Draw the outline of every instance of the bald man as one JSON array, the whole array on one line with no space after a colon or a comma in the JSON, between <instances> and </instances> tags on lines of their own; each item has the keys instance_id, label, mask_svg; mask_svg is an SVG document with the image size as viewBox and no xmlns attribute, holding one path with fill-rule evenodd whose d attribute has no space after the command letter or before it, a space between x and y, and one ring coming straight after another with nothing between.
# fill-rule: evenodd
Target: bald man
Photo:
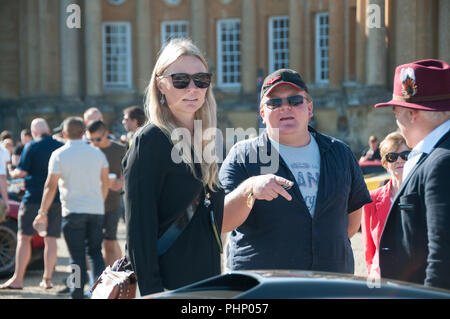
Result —
<instances>
[{"instance_id":1,"label":"bald man","mask_svg":"<svg viewBox=\"0 0 450 319\"><path fill-rule=\"evenodd\" d=\"M96 107L90 107L84 112L83 116L83 120L86 127L91 123L96 121L100 121L104 122L103 115L101 111ZM118 140L113 134L109 133L108 132L108 137L107 135L108 140L114 141L118 141ZM86 133L83 137L83 141L84 140L88 142L88 140Z\"/></svg>"},{"instance_id":2,"label":"bald man","mask_svg":"<svg viewBox=\"0 0 450 319\"><path fill-rule=\"evenodd\" d=\"M32 121L30 129L34 140L27 144L22 153L16 169L10 171L11 178L24 178L25 182L25 194L22 200L19 211L18 234L18 239L16 253L15 273L7 282L0 286L0 289L19 289L23 288L23 281L25 274L31 255L31 241L35 233L32 224L38 212L43 194L44 185L47 177L49 159L53 151L64 145L57 141L50 136L50 129L45 119L37 118ZM44 255L44 263L45 265L43 279L39 286L47 289L51 287L51 279L57 258L56 252L57 250L56 240L60 237L61 229L61 206L59 200L59 196L56 196L49 213L49 223L47 231L47 235L44 239L45 246Z\"/></svg>"},{"instance_id":3,"label":"bald man","mask_svg":"<svg viewBox=\"0 0 450 319\"><path fill-rule=\"evenodd\" d=\"M100 120L103 121L103 116L100 110L96 107L90 107L84 112L83 117L84 122L86 126L90 123L88 122Z\"/></svg>"}]
</instances>

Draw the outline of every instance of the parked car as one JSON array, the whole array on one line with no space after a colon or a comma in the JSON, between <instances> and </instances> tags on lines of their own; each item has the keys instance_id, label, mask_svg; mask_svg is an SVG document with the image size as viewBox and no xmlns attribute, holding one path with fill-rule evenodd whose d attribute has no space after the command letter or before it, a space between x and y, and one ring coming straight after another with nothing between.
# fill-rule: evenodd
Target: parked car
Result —
<instances>
[{"instance_id":1,"label":"parked car","mask_svg":"<svg viewBox=\"0 0 450 319\"><path fill-rule=\"evenodd\" d=\"M367 161L365 162L360 162L359 164L363 174L368 190L370 191L384 185L389 181L391 177L389 173L385 169L382 165L381 161Z\"/></svg>"},{"instance_id":2,"label":"parked car","mask_svg":"<svg viewBox=\"0 0 450 319\"><path fill-rule=\"evenodd\" d=\"M15 180L13 181L8 181L8 192L10 209L4 221L0 223L0 278L4 278L13 274L15 267L15 256L17 244L18 214L21 197L23 194L23 187L20 180ZM27 269L43 269L43 262L44 242L43 238L36 234L32 240L32 254L29 265Z\"/></svg>"},{"instance_id":3,"label":"parked car","mask_svg":"<svg viewBox=\"0 0 450 319\"><path fill-rule=\"evenodd\" d=\"M405 282L381 279L377 282L368 281L365 277L361 277L345 274L305 271L273 270L247 271L233 272L216 276L175 290L144 296L143 299L210 299L221 298L244 299L295 299L350 298L390 298L450 299L450 290L432 288Z\"/></svg>"}]
</instances>

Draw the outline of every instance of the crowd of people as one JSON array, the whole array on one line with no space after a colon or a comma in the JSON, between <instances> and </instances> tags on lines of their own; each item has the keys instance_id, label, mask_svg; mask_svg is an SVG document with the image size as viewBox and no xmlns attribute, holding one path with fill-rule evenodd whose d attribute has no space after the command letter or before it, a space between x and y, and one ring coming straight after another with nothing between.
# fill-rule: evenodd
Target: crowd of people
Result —
<instances>
[{"instance_id":1,"label":"crowd of people","mask_svg":"<svg viewBox=\"0 0 450 319\"><path fill-rule=\"evenodd\" d=\"M114 243L119 210L118 190L122 189L125 212L127 267L135 272L141 296L172 289L221 273L221 253L226 253L229 270L282 269L354 273L354 259L350 238L361 228L364 244L368 276L408 281L428 286L450 289L450 199L448 193L450 183L450 66L441 60L422 60L398 66L395 73L393 99L374 108L392 106L399 130L386 136L380 144L375 136L369 138L369 148L358 161L379 160L392 177L386 185L369 193L357 159L345 143L312 128L309 123L313 115L313 100L301 75L294 70L280 69L265 77L261 90L259 111L266 128L259 136L235 144L220 167L217 162L203 161L197 156L208 149L208 142L216 138L209 129L217 127L217 109L206 59L191 40L174 38L163 48L155 64L146 92L144 107L149 119L135 123L142 127L128 144L127 152L111 136L98 113L89 109L86 135L82 118L69 118L62 124L62 134L67 143L50 152L57 142L43 146L47 150L48 172L40 175L43 194L40 202L31 209L36 216L33 223L46 223L49 236L61 230L51 225L53 200L60 191L63 232L73 261L84 269L86 252L96 278L104 267L123 254ZM199 146L173 132L180 127L197 137L195 121L200 121L203 139ZM16 169L31 174L25 160L27 154L36 154L31 146L25 148ZM16 275L2 287L21 287ZM50 285L50 269L45 269L42 286ZM123 119L123 124L131 130L132 110ZM222 233L231 233L225 252L221 239ZM109 255L102 259L101 250L102 240ZM84 290L80 287L71 296L81 298ZM275 158L279 165L268 165L266 158ZM174 152L182 157L182 162L173 161ZM115 173L113 184L108 178L108 173ZM102 227L110 229L99 236ZM48 256L49 267L55 263ZM38 136L31 126L32 134Z\"/></svg>"},{"instance_id":2,"label":"crowd of people","mask_svg":"<svg viewBox=\"0 0 450 319\"><path fill-rule=\"evenodd\" d=\"M72 263L80 266L82 276L81 281L83 286L87 282L86 273L90 276L91 283L101 274L106 265L112 265L114 261L123 255L116 236L119 220L123 213L121 194L123 182L121 163L129 144L127 139L123 143L108 131L101 112L97 107L91 107L84 112L83 117L69 117L57 128L52 131L44 118L36 118L31 122L30 130L22 130L20 146L10 150L3 148L2 162L5 168L0 172L0 176L25 179L25 192L21 201L18 217L18 237L15 261L15 271L12 277L0 286L0 289L21 289L31 254L31 242L40 223L45 226L44 243L44 272L40 286L45 289L52 289L52 277L57 258L57 239L63 234L68 247ZM145 121L145 113L140 107L132 106L123 111L123 122L132 123L124 126L129 139ZM84 294L83 289L79 287L69 291L74 298L83 298ZM7 202L6 182L2 187L3 204ZM12 140L11 133L4 131L2 135L3 140ZM16 149L20 149L19 158L15 160ZM86 256L91 270L87 273ZM10 208L5 206L6 211Z\"/></svg>"}]
</instances>

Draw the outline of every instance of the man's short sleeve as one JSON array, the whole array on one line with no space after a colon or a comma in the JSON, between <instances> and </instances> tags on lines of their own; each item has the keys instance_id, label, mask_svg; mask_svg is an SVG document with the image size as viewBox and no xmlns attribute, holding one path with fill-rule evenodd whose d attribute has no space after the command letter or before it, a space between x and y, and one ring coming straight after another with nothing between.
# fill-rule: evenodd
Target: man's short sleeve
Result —
<instances>
[{"instance_id":1,"label":"man's short sleeve","mask_svg":"<svg viewBox=\"0 0 450 319\"><path fill-rule=\"evenodd\" d=\"M49 176L51 174L61 174L61 170L59 156L57 156L57 153L53 152L49 160L48 172Z\"/></svg>"},{"instance_id":2,"label":"man's short sleeve","mask_svg":"<svg viewBox=\"0 0 450 319\"><path fill-rule=\"evenodd\" d=\"M31 164L31 156L32 152L31 151L32 147L30 147L34 144L30 143L24 147L24 148L21 154L19 161L16 168L22 171L30 172Z\"/></svg>"},{"instance_id":3,"label":"man's short sleeve","mask_svg":"<svg viewBox=\"0 0 450 319\"><path fill-rule=\"evenodd\" d=\"M7 175L7 162L11 161L10 160L9 151L0 146L0 174L3 175Z\"/></svg>"},{"instance_id":4,"label":"man's short sleeve","mask_svg":"<svg viewBox=\"0 0 450 319\"><path fill-rule=\"evenodd\" d=\"M244 164L238 161L238 158L241 158L240 153L244 151L243 147L234 146L230 151L222 165L219 174L219 178L221 183L224 188L226 195L232 191L236 188L245 180L249 177L247 171L244 166Z\"/></svg>"},{"instance_id":5,"label":"man's short sleeve","mask_svg":"<svg viewBox=\"0 0 450 319\"><path fill-rule=\"evenodd\" d=\"M103 152L101 151L100 151L102 159L102 168L109 168L109 164L107 159Z\"/></svg>"},{"instance_id":6,"label":"man's short sleeve","mask_svg":"<svg viewBox=\"0 0 450 319\"><path fill-rule=\"evenodd\" d=\"M5 164L3 160L0 160L0 175L5 175L6 177L7 173L6 168L6 162Z\"/></svg>"},{"instance_id":7,"label":"man's short sleeve","mask_svg":"<svg viewBox=\"0 0 450 319\"><path fill-rule=\"evenodd\" d=\"M5 162L9 162L11 161L11 157L10 153L7 149L0 146L1 147L0 151L0 155L3 161Z\"/></svg>"}]
</instances>

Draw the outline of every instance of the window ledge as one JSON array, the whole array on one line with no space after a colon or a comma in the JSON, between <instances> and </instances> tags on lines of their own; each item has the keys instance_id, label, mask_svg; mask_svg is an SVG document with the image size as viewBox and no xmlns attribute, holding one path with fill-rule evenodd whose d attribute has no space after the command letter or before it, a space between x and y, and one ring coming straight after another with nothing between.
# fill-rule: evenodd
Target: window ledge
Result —
<instances>
[{"instance_id":1,"label":"window ledge","mask_svg":"<svg viewBox=\"0 0 450 319\"><path fill-rule=\"evenodd\" d=\"M122 88L105 87L104 86L103 91L105 94L132 94L136 93L136 89L132 88Z\"/></svg>"},{"instance_id":2,"label":"window ledge","mask_svg":"<svg viewBox=\"0 0 450 319\"><path fill-rule=\"evenodd\" d=\"M216 89L222 92L227 93L240 93L242 91L242 87L239 83L238 85L228 86L216 86Z\"/></svg>"}]
</instances>

